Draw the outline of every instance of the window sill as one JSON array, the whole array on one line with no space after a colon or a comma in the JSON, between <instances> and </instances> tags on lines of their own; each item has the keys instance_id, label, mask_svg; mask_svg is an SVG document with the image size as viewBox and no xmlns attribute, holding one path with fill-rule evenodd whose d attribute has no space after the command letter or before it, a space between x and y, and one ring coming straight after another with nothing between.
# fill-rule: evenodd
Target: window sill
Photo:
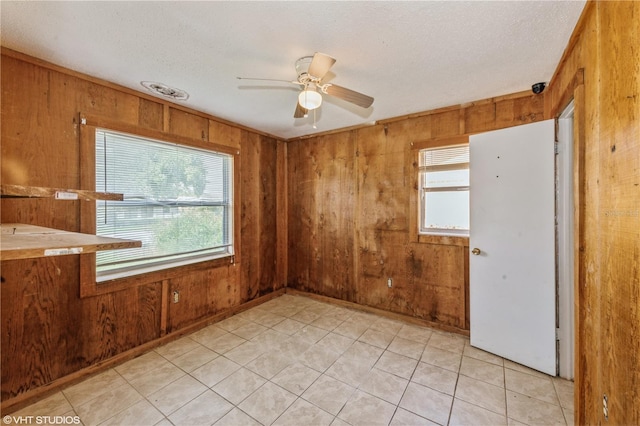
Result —
<instances>
[{"instance_id":1,"label":"window sill","mask_svg":"<svg viewBox=\"0 0 640 426\"><path fill-rule=\"evenodd\" d=\"M80 284L81 288L80 294L81 298L86 297L90 297L102 294L106 294L137 286L155 282L160 282L174 278L183 276L193 272L217 268L227 266L235 266L235 255L228 255L223 257L218 258L185 265L172 267L167 269L159 269L140 274L103 281L96 281L95 276L90 280L81 280ZM95 258L93 258L93 265L95 262Z\"/></svg>"},{"instance_id":2,"label":"window sill","mask_svg":"<svg viewBox=\"0 0 640 426\"><path fill-rule=\"evenodd\" d=\"M219 259L228 259L223 263L234 263L233 254L226 253L224 254L213 254L205 255L179 260L175 260L164 262L159 262L154 264L144 265L138 267L97 274L95 282L99 285L105 282L112 282L118 280L130 278L140 275L146 275L154 273L182 267L199 263L215 261Z\"/></svg>"},{"instance_id":3,"label":"window sill","mask_svg":"<svg viewBox=\"0 0 640 426\"><path fill-rule=\"evenodd\" d=\"M469 236L464 235L442 234L437 234L418 234L415 242L420 243L428 244L447 245L469 247Z\"/></svg>"}]
</instances>

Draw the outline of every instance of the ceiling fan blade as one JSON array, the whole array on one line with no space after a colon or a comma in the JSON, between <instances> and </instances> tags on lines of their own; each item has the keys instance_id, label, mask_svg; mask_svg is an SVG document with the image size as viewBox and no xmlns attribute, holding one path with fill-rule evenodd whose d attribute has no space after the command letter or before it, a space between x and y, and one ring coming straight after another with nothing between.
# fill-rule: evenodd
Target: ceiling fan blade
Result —
<instances>
[{"instance_id":1,"label":"ceiling fan blade","mask_svg":"<svg viewBox=\"0 0 640 426\"><path fill-rule=\"evenodd\" d=\"M302 85L303 84L297 81L280 79L260 78L235 77L239 80L263 81L267 81L282 82L300 85Z\"/></svg>"},{"instance_id":2,"label":"ceiling fan blade","mask_svg":"<svg viewBox=\"0 0 640 426\"><path fill-rule=\"evenodd\" d=\"M322 85L321 90L327 94L344 100L355 104L364 108L368 108L374 102L374 98L352 90L330 83Z\"/></svg>"},{"instance_id":3,"label":"ceiling fan blade","mask_svg":"<svg viewBox=\"0 0 640 426\"><path fill-rule=\"evenodd\" d=\"M309 75L318 79L322 79L336 61L336 59L322 53L316 52L314 55L310 65L309 64L308 73Z\"/></svg>"},{"instance_id":4,"label":"ceiling fan blade","mask_svg":"<svg viewBox=\"0 0 640 426\"><path fill-rule=\"evenodd\" d=\"M294 118L301 118L305 117L308 113L308 110L301 106L299 102L296 102L296 107L294 115Z\"/></svg>"}]
</instances>

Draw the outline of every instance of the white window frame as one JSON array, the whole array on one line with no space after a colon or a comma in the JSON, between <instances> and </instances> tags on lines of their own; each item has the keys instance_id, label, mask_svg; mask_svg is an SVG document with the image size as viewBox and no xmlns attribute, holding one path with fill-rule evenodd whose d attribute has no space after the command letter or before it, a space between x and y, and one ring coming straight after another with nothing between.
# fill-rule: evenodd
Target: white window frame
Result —
<instances>
[{"instance_id":1,"label":"white window frame","mask_svg":"<svg viewBox=\"0 0 640 426\"><path fill-rule=\"evenodd\" d=\"M234 188L234 156L223 152L173 143L148 137L120 132L102 128L96 128L96 145L98 142L97 133L106 134L121 135L134 140L139 140L143 143L158 144L193 153L199 151L206 152L214 155L226 157L223 187L224 197L223 201L213 202L198 202L197 206L223 206L223 231L225 243L223 245L201 250L195 253L181 253L163 257L158 259L148 259L140 264L135 264L125 261L121 262L124 266L106 271L99 271L98 257L96 257L96 283L160 270L180 266L226 257L234 255L234 208L233 204ZM133 206L147 205L147 202L127 198L127 192L124 192L124 201L97 201L103 203L115 205L114 203L127 203ZM171 207L194 207L193 201L172 200ZM96 174L96 190L109 190L100 187L101 183ZM99 221L100 208L96 207L96 221ZM96 235L115 236L104 233L99 233L96 227Z\"/></svg>"},{"instance_id":2,"label":"white window frame","mask_svg":"<svg viewBox=\"0 0 640 426\"><path fill-rule=\"evenodd\" d=\"M429 172L459 170L469 169L469 161L463 162L447 164L439 164L427 165L423 164L423 154L427 151L452 150L453 149L466 148L468 157L469 144L462 144L431 148L419 149L418 186L419 195L418 212L418 233L421 235L436 235L469 236L469 229L434 228L434 227L425 227L426 205L427 192L441 192L470 191L470 185L456 186L449 186L433 188L426 188L426 174Z\"/></svg>"}]
</instances>

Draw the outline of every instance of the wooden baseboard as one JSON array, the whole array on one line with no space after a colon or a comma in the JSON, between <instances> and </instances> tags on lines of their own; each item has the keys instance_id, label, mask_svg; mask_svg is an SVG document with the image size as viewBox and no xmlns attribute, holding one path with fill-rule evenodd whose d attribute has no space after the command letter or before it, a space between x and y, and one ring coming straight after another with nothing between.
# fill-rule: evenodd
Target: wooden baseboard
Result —
<instances>
[{"instance_id":1,"label":"wooden baseboard","mask_svg":"<svg viewBox=\"0 0 640 426\"><path fill-rule=\"evenodd\" d=\"M388 311L355 303L316 294L293 289L286 287L286 294L305 296L316 300L364 312L372 313L381 316L391 319L402 321L408 323L463 335L468 337L470 334L469 330L443 324Z\"/></svg>"},{"instance_id":2,"label":"wooden baseboard","mask_svg":"<svg viewBox=\"0 0 640 426\"><path fill-rule=\"evenodd\" d=\"M179 330L121 353L115 356L55 380L47 384L19 395L15 397L1 402L0 411L2 416L12 413L47 397L52 394L127 361L137 357L154 349L207 326L259 305L284 294L286 289L282 288L273 292L206 318Z\"/></svg>"}]
</instances>

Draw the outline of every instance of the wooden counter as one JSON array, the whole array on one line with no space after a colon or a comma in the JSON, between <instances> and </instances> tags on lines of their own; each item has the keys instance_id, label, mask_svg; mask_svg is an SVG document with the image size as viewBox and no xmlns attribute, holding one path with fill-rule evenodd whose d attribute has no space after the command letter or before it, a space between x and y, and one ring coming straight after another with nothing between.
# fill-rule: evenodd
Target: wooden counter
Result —
<instances>
[{"instance_id":1,"label":"wooden counter","mask_svg":"<svg viewBox=\"0 0 640 426\"><path fill-rule=\"evenodd\" d=\"M25 198L52 198L60 200L83 200L87 201L98 200L102 200L123 201L123 194L91 191L85 190L55 188L15 185L9 184L0 184L0 194L2 197Z\"/></svg>"},{"instance_id":2,"label":"wooden counter","mask_svg":"<svg viewBox=\"0 0 640 426\"><path fill-rule=\"evenodd\" d=\"M141 241L112 238L65 231L39 226L16 223L0 224L1 229L0 244L1 248L0 260L10 260L76 254L92 253L97 251L119 249L141 247Z\"/></svg>"}]
</instances>

